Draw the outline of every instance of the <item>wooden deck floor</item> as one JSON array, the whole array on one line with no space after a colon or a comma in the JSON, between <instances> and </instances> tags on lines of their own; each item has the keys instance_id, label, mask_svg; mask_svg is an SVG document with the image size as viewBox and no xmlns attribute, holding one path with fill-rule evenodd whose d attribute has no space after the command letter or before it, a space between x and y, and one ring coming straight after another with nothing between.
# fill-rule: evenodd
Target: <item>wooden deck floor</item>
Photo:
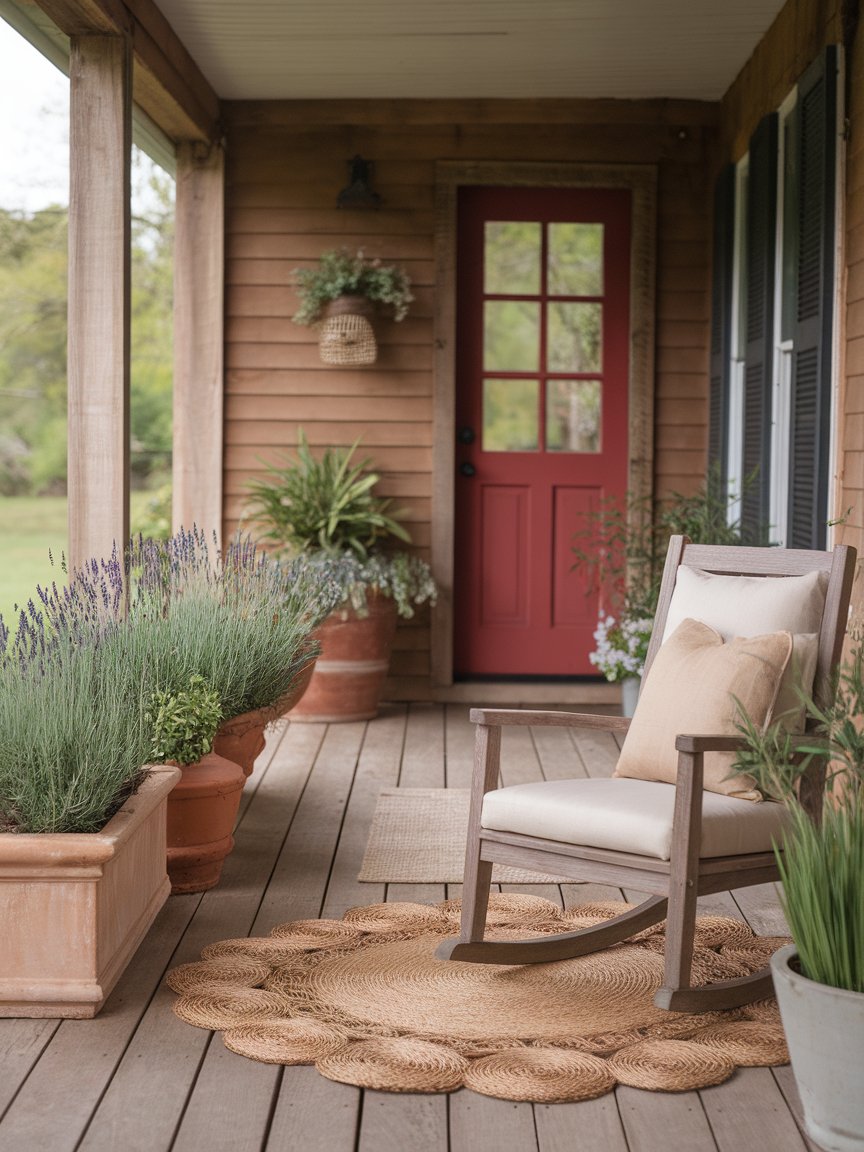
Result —
<instances>
[{"instance_id":1,"label":"wooden deck floor","mask_svg":"<svg viewBox=\"0 0 864 1152\"><path fill-rule=\"evenodd\" d=\"M375 722L332 725L291 724L275 730L246 789L234 851L226 864L221 885L207 895L171 897L102 1013L94 1021L0 1020L0 1151L7 1152L277 1152L773 1152L798 1152L811 1147L794 1119L797 1102L789 1068L739 1070L726 1084L696 1093L658 1094L623 1088L596 1101L542 1107L497 1101L463 1090L448 1097L369 1093L328 1081L308 1067L274 1068L227 1052L219 1037L181 1023L170 1011L174 995L161 982L166 968L198 958L203 945L220 938L266 934L275 924L300 917L339 916L350 906L388 900L436 901L459 892L451 886L369 885L356 880L378 791L383 786L468 786L473 736L465 706L387 706ZM507 731L502 768L506 784L569 774L609 774L616 751L610 736L587 735L577 746L559 729ZM712 898L709 906L746 917L756 931L772 935L785 930L772 888ZM571 885L524 889L573 904L596 897L620 898L619 890Z\"/></svg>"}]
</instances>

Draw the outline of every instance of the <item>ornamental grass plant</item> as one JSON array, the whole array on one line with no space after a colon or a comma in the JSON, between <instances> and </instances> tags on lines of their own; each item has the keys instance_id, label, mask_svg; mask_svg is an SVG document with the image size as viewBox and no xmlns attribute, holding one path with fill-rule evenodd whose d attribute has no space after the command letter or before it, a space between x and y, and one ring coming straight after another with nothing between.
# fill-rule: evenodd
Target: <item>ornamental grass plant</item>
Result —
<instances>
[{"instance_id":1,"label":"ornamental grass plant","mask_svg":"<svg viewBox=\"0 0 864 1152\"><path fill-rule=\"evenodd\" d=\"M789 734L779 722L761 732L745 715L739 725L747 745L732 769L751 773L764 793L781 798L790 812L790 825L777 858L783 885L781 901L796 946L803 975L819 984L864 993L864 766L864 674L864 648L858 646L841 669L833 701L827 705L804 698L811 730L802 735ZM825 800L816 812L808 811L802 786L806 774L826 772Z\"/></svg>"}]
</instances>

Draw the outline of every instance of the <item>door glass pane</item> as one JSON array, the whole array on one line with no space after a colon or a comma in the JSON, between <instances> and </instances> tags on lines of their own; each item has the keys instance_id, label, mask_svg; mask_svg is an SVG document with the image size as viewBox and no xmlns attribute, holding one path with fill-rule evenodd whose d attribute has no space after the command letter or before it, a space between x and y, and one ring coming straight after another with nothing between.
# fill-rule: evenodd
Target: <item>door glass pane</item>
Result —
<instances>
[{"instance_id":1,"label":"door glass pane","mask_svg":"<svg viewBox=\"0 0 864 1152\"><path fill-rule=\"evenodd\" d=\"M531 222L509 222L487 221L485 225L484 242L484 293L489 294L538 294L540 290L541 244L541 224Z\"/></svg>"},{"instance_id":2,"label":"door glass pane","mask_svg":"<svg viewBox=\"0 0 864 1152\"><path fill-rule=\"evenodd\" d=\"M546 421L546 447L548 451L587 453L598 453L601 449L601 404L602 386L600 380L549 380L547 384Z\"/></svg>"},{"instance_id":3,"label":"door glass pane","mask_svg":"<svg viewBox=\"0 0 864 1152\"><path fill-rule=\"evenodd\" d=\"M552 295L569 295L598 296L603 294L603 241L604 225L597 223L551 223L549 227L548 268L548 292Z\"/></svg>"},{"instance_id":4,"label":"door glass pane","mask_svg":"<svg viewBox=\"0 0 864 1152\"><path fill-rule=\"evenodd\" d=\"M539 385L537 380L487 379L483 383L483 411L482 450L496 452L537 451L539 444L538 402Z\"/></svg>"},{"instance_id":5,"label":"door glass pane","mask_svg":"<svg viewBox=\"0 0 864 1152\"><path fill-rule=\"evenodd\" d=\"M522 301L486 301L484 305L483 371L537 371L539 366L539 304Z\"/></svg>"},{"instance_id":6,"label":"door glass pane","mask_svg":"<svg viewBox=\"0 0 864 1152\"><path fill-rule=\"evenodd\" d=\"M601 356L602 318L602 305L597 303L561 303L549 303L548 310L548 329L547 370L557 372L602 372Z\"/></svg>"}]
</instances>

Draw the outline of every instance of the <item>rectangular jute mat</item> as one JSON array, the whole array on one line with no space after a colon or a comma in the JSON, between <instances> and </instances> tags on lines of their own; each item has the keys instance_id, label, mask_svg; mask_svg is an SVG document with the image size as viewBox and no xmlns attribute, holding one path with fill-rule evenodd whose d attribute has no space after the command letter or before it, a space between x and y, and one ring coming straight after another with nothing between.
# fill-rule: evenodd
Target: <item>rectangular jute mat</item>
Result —
<instances>
[{"instance_id":1,"label":"rectangular jute mat","mask_svg":"<svg viewBox=\"0 0 864 1152\"><path fill-rule=\"evenodd\" d=\"M359 881L384 883L462 883L470 798L469 789L403 788L384 788L380 793L373 819L363 863L358 877ZM493 870L493 882L516 884L574 882L569 880L496 863Z\"/></svg>"}]
</instances>

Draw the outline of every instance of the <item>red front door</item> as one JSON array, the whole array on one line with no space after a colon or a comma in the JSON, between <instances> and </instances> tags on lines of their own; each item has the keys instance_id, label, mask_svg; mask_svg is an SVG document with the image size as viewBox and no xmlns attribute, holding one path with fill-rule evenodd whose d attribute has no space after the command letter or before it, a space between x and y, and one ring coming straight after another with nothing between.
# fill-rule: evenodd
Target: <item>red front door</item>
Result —
<instances>
[{"instance_id":1,"label":"red front door","mask_svg":"<svg viewBox=\"0 0 864 1152\"><path fill-rule=\"evenodd\" d=\"M588 661L598 607L581 574L573 571L573 535L586 527L585 513L605 497L624 493L627 484L630 196L627 191L472 187L459 190L457 307L457 441L454 671L457 676L563 676L595 673Z\"/></svg>"}]
</instances>

